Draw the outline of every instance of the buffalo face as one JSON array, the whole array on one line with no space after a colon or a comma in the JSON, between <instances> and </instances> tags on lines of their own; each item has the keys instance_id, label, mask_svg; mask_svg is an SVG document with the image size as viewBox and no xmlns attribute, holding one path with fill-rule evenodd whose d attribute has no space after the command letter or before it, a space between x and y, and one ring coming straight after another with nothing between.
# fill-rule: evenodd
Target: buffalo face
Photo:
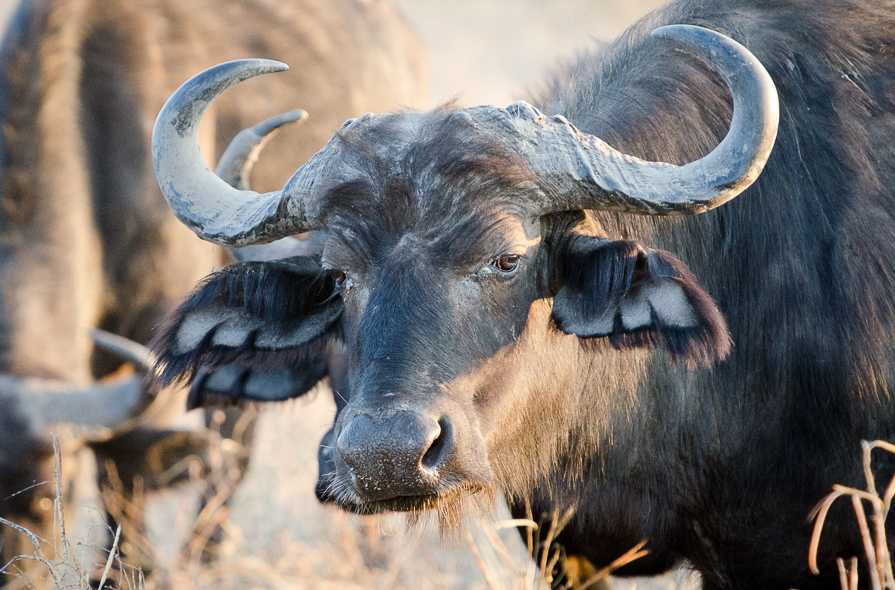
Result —
<instances>
[{"instance_id":1,"label":"buffalo face","mask_svg":"<svg viewBox=\"0 0 895 590\"><path fill-rule=\"evenodd\" d=\"M562 402L556 393L575 388L575 363L582 346L606 340L617 349L658 345L684 360L708 363L727 354L729 344L723 319L686 267L671 255L631 242L609 240L589 217L577 212L535 217L513 205L540 190L522 161L492 144L469 145L475 133L457 113L440 111L426 115L394 115L374 127L342 134L344 162L354 175L328 188L321 210L328 228L321 258L295 257L276 262L236 264L212 275L180 309L157 343L167 379L197 371L214 376L238 363L245 373L243 391L216 395L259 401L281 399L302 393L326 373L322 360L328 339L344 343L344 384L336 387L339 415L321 446L319 496L355 513L423 509L497 486L516 487L512 479L535 479L538 470L525 470L542 447L558 449L554 429L541 429ZM370 149L367 133L389 137L387 157ZM302 388L282 375L313 374Z\"/></svg>"},{"instance_id":2,"label":"buffalo face","mask_svg":"<svg viewBox=\"0 0 895 590\"><path fill-rule=\"evenodd\" d=\"M767 74L745 49L717 33L694 27L670 27L661 33L683 41L713 63L732 89L735 111L727 139L703 159L680 167L634 159L579 131L561 116L547 117L527 104L362 117L349 122L276 193L258 195L233 189L205 169L195 141L199 119L210 98L242 78L280 67L268 62L230 62L202 74L176 92L160 115L154 133L154 156L161 187L178 216L204 238L224 244L247 245L314 228L324 233L322 256L236 266L211 276L177 312L155 343L166 381L239 366L242 378L229 380L228 396L265 401L300 395L307 388L294 386L305 366L314 380L326 371L322 359L329 341L344 347L337 420L321 448L320 496L356 513L444 508L472 493L501 487L522 495L566 458L589 455L569 451L578 443L577 398L594 384L594 354L630 359L612 350L656 346L685 362L708 364L727 355L730 345L724 320L690 271L673 255L633 241L613 240L585 210L602 209L643 214L695 214L719 205L745 189L758 175L771 150L777 126L776 94Z\"/></svg>"}]
</instances>

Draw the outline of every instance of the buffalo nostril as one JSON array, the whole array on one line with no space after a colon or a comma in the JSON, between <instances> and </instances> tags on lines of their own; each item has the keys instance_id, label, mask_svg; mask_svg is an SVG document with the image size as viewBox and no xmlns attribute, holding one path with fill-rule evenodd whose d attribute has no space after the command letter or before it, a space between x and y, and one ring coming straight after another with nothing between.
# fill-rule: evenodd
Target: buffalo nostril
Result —
<instances>
[{"instance_id":1,"label":"buffalo nostril","mask_svg":"<svg viewBox=\"0 0 895 590\"><path fill-rule=\"evenodd\" d=\"M450 429L448 424L443 417L438 422L439 432L426 451L419 462L422 468L430 471L434 469L443 462L443 456L450 437Z\"/></svg>"}]
</instances>

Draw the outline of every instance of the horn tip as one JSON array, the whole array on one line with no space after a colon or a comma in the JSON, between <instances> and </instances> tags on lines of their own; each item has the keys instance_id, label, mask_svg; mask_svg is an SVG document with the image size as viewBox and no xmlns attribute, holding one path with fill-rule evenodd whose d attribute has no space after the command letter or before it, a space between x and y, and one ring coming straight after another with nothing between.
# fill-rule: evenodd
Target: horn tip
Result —
<instances>
[{"instance_id":1,"label":"horn tip","mask_svg":"<svg viewBox=\"0 0 895 590\"><path fill-rule=\"evenodd\" d=\"M289 70L289 66L285 63L281 61L262 58L248 58L250 59L233 60L232 64L242 64L262 69L266 72L276 72ZM225 66L228 64L225 63L220 66Z\"/></svg>"},{"instance_id":2,"label":"horn tip","mask_svg":"<svg viewBox=\"0 0 895 590\"><path fill-rule=\"evenodd\" d=\"M297 109L281 114L279 118L283 125L293 123L302 122L308 119L309 115L307 111L302 109Z\"/></svg>"}]
</instances>

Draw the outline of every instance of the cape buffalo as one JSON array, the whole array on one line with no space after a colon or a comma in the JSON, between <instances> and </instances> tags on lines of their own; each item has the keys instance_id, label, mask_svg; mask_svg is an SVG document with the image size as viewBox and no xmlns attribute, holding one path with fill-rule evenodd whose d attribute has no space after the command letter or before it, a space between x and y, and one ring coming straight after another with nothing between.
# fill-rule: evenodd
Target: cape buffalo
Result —
<instances>
[{"instance_id":1,"label":"cape buffalo","mask_svg":"<svg viewBox=\"0 0 895 590\"><path fill-rule=\"evenodd\" d=\"M154 343L165 380L190 379L197 371L237 363L252 369L244 388L223 388L223 395L259 400L284 398L276 374L320 355L331 338L345 343L349 388L321 459L321 496L356 513L436 509L446 525L456 522L458 511L500 487L519 511L527 503L536 512L575 512L558 540L578 562L602 568L644 538L650 553L621 572L652 575L685 561L700 572L705 588L838 588L835 558L863 553L857 525L834 507L819 549L820 576L808 571L809 512L834 483L860 486L859 440L893 437L895 421L888 393L895 377L895 222L895 171L891 145L895 132L895 6L882 0L680 0L644 19L613 43L582 56L555 75L537 109L525 103L352 118L279 191L261 195L231 189L204 166L196 139L198 122L213 97L244 78L282 68L261 60L224 64L194 78L170 99L155 125L153 149L157 176L174 213L202 238L220 244L253 244L312 228L326 232L322 255L232 266L207 277L171 318ZM892 460L878 464L879 476L893 474Z\"/></svg>"},{"instance_id":2,"label":"cape buffalo","mask_svg":"<svg viewBox=\"0 0 895 590\"><path fill-rule=\"evenodd\" d=\"M278 3L261 0L24 0L11 19L0 56L0 102L2 173L0 228L0 446L0 517L22 524L44 539L53 540L53 463L47 432L70 432L64 451L89 446L102 472L111 458L125 492L137 477L148 491L157 474L205 441L171 429L169 417L148 416L139 376L124 375L98 384L94 380L116 376L122 360L95 348L88 329L99 327L146 343L156 320L172 310L192 285L226 259L221 250L200 241L173 217L156 184L149 159L151 123L169 94L192 73L224 59L257 55L284 58L301 67L278 79L260 80L240 96L216 105L213 119L203 126L202 140L210 159L222 153L235 132L272 114L301 106L314 112L300 134L285 130L268 148L270 157L258 164L253 183L266 190L280 183L330 138L333 128L364 104L383 109L420 104L425 98L425 64L421 44L401 15L385 0L292 0ZM13 556L34 552L27 537L0 525L0 568ZM245 187L254 144L222 165L229 182ZM77 472L77 456L70 452L62 464ZM78 498L77 491L66 487L65 498ZM146 553L133 557L148 566ZM170 403L176 414L182 412L182 404Z\"/></svg>"}]
</instances>

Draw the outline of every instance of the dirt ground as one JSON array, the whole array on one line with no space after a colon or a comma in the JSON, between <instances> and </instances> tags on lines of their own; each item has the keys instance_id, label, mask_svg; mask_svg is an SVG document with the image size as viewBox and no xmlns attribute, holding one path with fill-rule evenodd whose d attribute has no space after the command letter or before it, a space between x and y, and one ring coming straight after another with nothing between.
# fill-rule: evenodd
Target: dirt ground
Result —
<instances>
[{"instance_id":1,"label":"dirt ground","mask_svg":"<svg viewBox=\"0 0 895 590\"><path fill-rule=\"evenodd\" d=\"M470 535L476 550L465 537L446 547L430 527L406 534L402 517L360 519L320 506L312 492L317 475L316 446L332 422L334 407L329 391L322 385L310 398L266 408L260 422L250 470L233 503L222 562L208 571L176 574L169 586L179 588L199 587L228 589L371 588L443 589L452 588L527 588L533 586L534 570L514 529L493 532L473 526ZM526 89L536 87L552 66L599 39L610 39L661 2L657 0L554 0L548 3L537 0L397 0L428 46L432 65L431 106L459 95L463 104L489 103L504 106L526 95ZM195 515L195 494L183 491L155 499L147 508L160 564L178 570L180 541ZM683 571L658 580L615 580L616 590L695 588L697 580ZM0 0L0 18L6 19L11 2Z\"/></svg>"}]
</instances>

